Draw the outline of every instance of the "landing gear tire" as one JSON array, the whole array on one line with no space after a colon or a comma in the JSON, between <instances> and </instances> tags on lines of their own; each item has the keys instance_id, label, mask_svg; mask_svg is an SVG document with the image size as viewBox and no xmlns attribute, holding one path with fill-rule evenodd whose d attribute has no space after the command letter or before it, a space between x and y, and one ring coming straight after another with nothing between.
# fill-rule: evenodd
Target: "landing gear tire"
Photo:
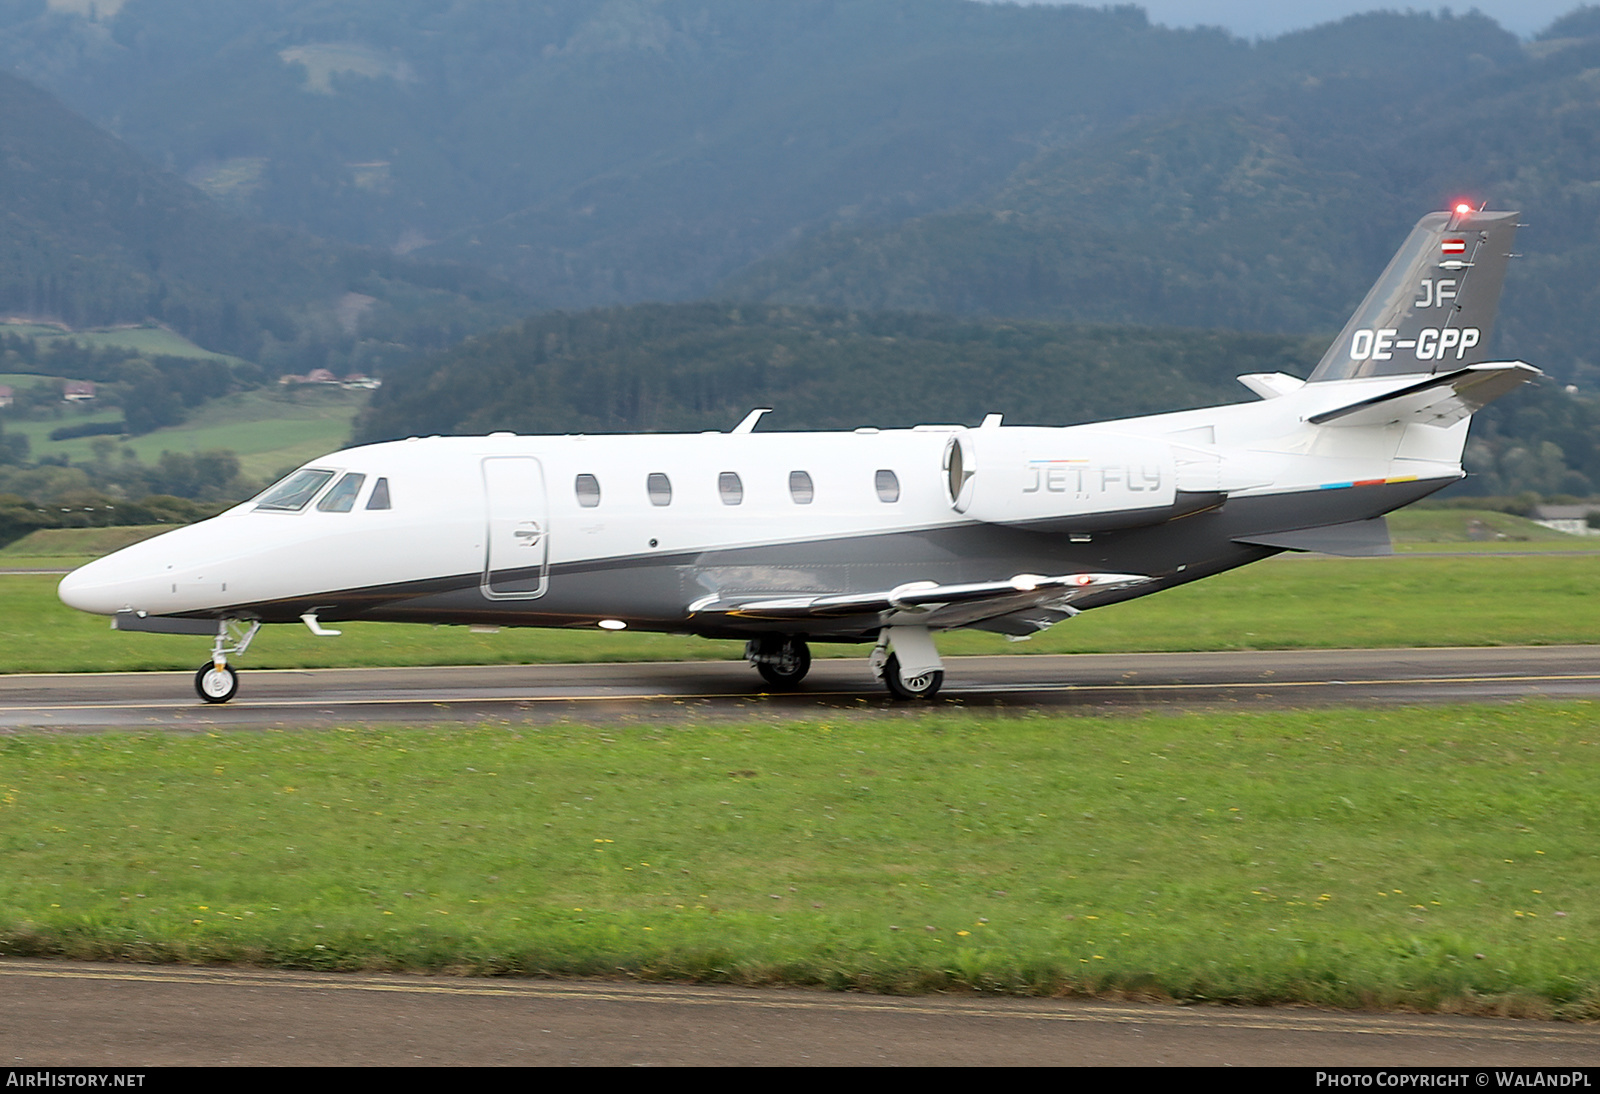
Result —
<instances>
[{"instance_id":1,"label":"landing gear tire","mask_svg":"<svg viewBox=\"0 0 1600 1094\"><path fill-rule=\"evenodd\" d=\"M194 681L197 695L207 703L216 704L226 703L236 694L238 687L238 675L231 666L224 665L219 667L212 662L207 662L196 673Z\"/></svg>"},{"instance_id":2,"label":"landing gear tire","mask_svg":"<svg viewBox=\"0 0 1600 1094\"><path fill-rule=\"evenodd\" d=\"M891 653L884 665L883 682L893 697L902 700L931 699L941 687L944 674L942 670L936 670L908 679L902 676L897 654Z\"/></svg>"},{"instance_id":3,"label":"landing gear tire","mask_svg":"<svg viewBox=\"0 0 1600 1094\"><path fill-rule=\"evenodd\" d=\"M784 638L770 643L764 642L754 662L762 678L773 688L779 690L789 690L798 686L808 673L811 666L811 657L807 643L801 638Z\"/></svg>"}]
</instances>

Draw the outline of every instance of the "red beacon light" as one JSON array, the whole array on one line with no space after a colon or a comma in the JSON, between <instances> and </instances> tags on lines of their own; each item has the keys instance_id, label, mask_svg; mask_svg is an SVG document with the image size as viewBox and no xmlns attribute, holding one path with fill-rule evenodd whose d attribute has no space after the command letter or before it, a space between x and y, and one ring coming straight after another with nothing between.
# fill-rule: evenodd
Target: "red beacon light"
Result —
<instances>
[{"instance_id":1,"label":"red beacon light","mask_svg":"<svg viewBox=\"0 0 1600 1094\"><path fill-rule=\"evenodd\" d=\"M1455 204L1454 211L1457 216L1465 216L1472 212L1472 207L1469 203L1463 202Z\"/></svg>"}]
</instances>

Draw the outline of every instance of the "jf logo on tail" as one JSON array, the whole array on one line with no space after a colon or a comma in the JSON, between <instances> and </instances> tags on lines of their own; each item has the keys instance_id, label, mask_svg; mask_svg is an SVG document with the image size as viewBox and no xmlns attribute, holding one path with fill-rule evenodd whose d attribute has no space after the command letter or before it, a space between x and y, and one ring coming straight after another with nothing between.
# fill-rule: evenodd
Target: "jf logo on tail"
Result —
<instances>
[{"instance_id":1,"label":"jf logo on tail","mask_svg":"<svg viewBox=\"0 0 1600 1094\"><path fill-rule=\"evenodd\" d=\"M329 638L343 621L648 630L740 639L765 688L800 687L817 641L869 646L868 667L896 699L930 698L945 677L934 636L952 628L978 628L1022 639L1082 612L1186 583L1291 549L1370 555L1389 551L1385 514L1457 481L1471 414L1539 373L1524 363L1485 360L1516 227L1516 214L1460 208L1423 217L1308 379L1269 373L1239 377L1260 398L1240 404L1062 428L1006 426L996 413L978 425L799 433L759 432L760 409L726 433L685 435L428 437L353 447L310 462L244 505L125 549L67 575L58 591L69 606L110 616L117 630L210 635L213 646L194 683L203 701L227 702L239 687L235 666L263 625L298 622Z\"/></svg>"}]
</instances>

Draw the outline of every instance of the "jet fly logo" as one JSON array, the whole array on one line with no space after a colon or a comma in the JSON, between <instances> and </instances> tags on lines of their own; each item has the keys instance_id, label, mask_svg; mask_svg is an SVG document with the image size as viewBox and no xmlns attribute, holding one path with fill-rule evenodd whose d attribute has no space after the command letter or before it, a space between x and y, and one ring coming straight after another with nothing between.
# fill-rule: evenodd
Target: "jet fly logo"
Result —
<instances>
[{"instance_id":1,"label":"jet fly logo","mask_svg":"<svg viewBox=\"0 0 1600 1094\"><path fill-rule=\"evenodd\" d=\"M1110 465L1094 466L1082 459L1031 460L1028 470L1029 480L1020 492L1027 494L1043 491L1051 493L1066 493L1084 497L1116 491L1139 492L1160 490L1162 481L1162 469L1158 466L1128 466Z\"/></svg>"},{"instance_id":2,"label":"jet fly logo","mask_svg":"<svg viewBox=\"0 0 1600 1094\"><path fill-rule=\"evenodd\" d=\"M1466 242L1464 238L1447 238L1441 241L1441 253L1448 255L1460 255L1465 253L1466 249Z\"/></svg>"}]
</instances>

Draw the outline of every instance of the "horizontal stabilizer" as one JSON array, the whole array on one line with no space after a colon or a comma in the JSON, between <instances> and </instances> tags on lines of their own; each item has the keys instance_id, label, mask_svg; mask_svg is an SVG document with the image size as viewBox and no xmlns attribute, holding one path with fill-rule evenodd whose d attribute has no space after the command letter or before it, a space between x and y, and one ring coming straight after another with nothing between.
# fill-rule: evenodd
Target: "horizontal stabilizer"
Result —
<instances>
[{"instance_id":1,"label":"horizontal stabilizer","mask_svg":"<svg viewBox=\"0 0 1600 1094\"><path fill-rule=\"evenodd\" d=\"M1041 605L1064 610L1072 601L1094 593L1145 583L1151 579L1142 575L1081 573L1060 576L1020 575L1001 581L943 585L933 582L911 582L886 591L868 593L749 597L723 593L709 596L689 605L690 614L720 614L745 620L771 620L837 619L851 616L908 613L919 617L919 625L956 626Z\"/></svg>"},{"instance_id":2,"label":"horizontal stabilizer","mask_svg":"<svg viewBox=\"0 0 1600 1094\"><path fill-rule=\"evenodd\" d=\"M1277 398L1294 392L1305 386L1305 381L1283 373L1240 374L1236 379L1263 399Z\"/></svg>"},{"instance_id":3,"label":"horizontal stabilizer","mask_svg":"<svg viewBox=\"0 0 1600 1094\"><path fill-rule=\"evenodd\" d=\"M1522 384L1542 374L1539 370L1521 362L1478 363L1462 369L1429 377L1393 391L1310 416L1307 421L1319 425L1356 426L1379 426L1399 423L1432 425L1442 427L1453 425Z\"/></svg>"},{"instance_id":4,"label":"horizontal stabilizer","mask_svg":"<svg viewBox=\"0 0 1600 1094\"><path fill-rule=\"evenodd\" d=\"M1388 556L1393 553L1386 518L1381 517L1326 526L1235 537L1235 542L1288 549L1354 557Z\"/></svg>"}]
</instances>

